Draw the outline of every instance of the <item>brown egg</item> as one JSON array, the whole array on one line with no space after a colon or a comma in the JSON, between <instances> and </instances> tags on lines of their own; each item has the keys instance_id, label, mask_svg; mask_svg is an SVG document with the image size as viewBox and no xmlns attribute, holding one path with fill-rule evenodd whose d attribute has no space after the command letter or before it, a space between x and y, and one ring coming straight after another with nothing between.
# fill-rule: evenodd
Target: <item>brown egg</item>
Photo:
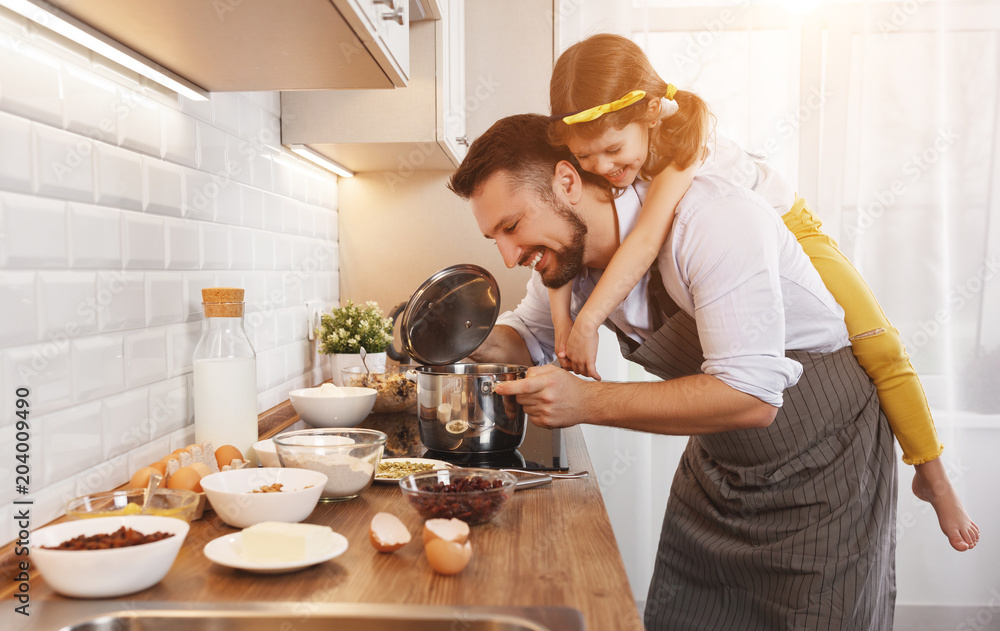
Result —
<instances>
[{"instance_id":1,"label":"brown egg","mask_svg":"<svg viewBox=\"0 0 1000 631\"><path fill-rule=\"evenodd\" d=\"M197 472L198 472L201 477L203 477L212 473L212 471L207 465L202 462L194 462L189 466Z\"/></svg>"},{"instance_id":2,"label":"brown egg","mask_svg":"<svg viewBox=\"0 0 1000 631\"><path fill-rule=\"evenodd\" d=\"M237 448L231 445L223 445L215 449L215 455L216 461L220 469L224 466L230 465L233 460L243 460L243 455Z\"/></svg>"},{"instance_id":3,"label":"brown egg","mask_svg":"<svg viewBox=\"0 0 1000 631\"><path fill-rule=\"evenodd\" d=\"M380 552L392 552L400 548L412 539L409 531L400 519L391 513L379 512L371 520L369 532L369 539L374 548Z\"/></svg>"},{"instance_id":4,"label":"brown egg","mask_svg":"<svg viewBox=\"0 0 1000 631\"><path fill-rule=\"evenodd\" d=\"M179 448L175 450L171 453L176 455L179 457L181 453L186 453L190 454L190 452L188 448Z\"/></svg>"},{"instance_id":5,"label":"brown egg","mask_svg":"<svg viewBox=\"0 0 1000 631\"><path fill-rule=\"evenodd\" d=\"M169 454L165 456L159 461L169 468L169 461L174 460L180 463L179 457L175 454Z\"/></svg>"},{"instance_id":6,"label":"brown egg","mask_svg":"<svg viewBox=\"0 0 1000 631\"><path fill-rule=\"evenodd\" d=\"M161 461L157 461L148 465L148 467L151 467L159 471L161 475L166 475L166 463Z\"/></svg>"},{"instance_id":7,"label":"brown egg","mask_svg":"<svg viewBox=\"0 0 1000 631\"><path fill-rule=\"evenodd\" d=\"M141 468L135 472L130 480L129 485L130 488L146 488L148 484L151 474L155 474L164 475L158 469L151 466ZM159 487L163 487L163 481L161 480Z\"/></svg>"},{"instance_id":8,"label":"brown egg","mask_svg":"<svg viewBox=\"0 0 1000 631\"><path fill-rule=\"evenodd\" d=\"M196 470L190 467L182 467L167 478L167 488L172 489L183 489L201 493L203 490L200 484L201 477Z\"/></svg>"},{"instance_id":9,"label":"brown egg","mask_svg":"<svg viewBox=\"0 0 1000 631\"><path fill-rule=\"evenodd\" d=\"M436 573L447 575L452 575L461 572L469 563L472 553L471 543L467 541L463 544L456 541L447 541L443 539L433 539L425 545L425 552L428 562Z\"/></svg>"}]
</instances>

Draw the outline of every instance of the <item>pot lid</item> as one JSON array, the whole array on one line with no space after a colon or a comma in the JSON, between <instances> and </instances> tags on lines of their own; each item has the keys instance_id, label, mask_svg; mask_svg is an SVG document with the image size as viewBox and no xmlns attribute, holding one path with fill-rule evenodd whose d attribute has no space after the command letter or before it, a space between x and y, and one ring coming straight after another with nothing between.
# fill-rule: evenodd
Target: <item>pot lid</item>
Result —
<instances>
[{"instance_id":1,"label":"pot lid","mask_svg":"<svg viewBox=\"0 0 1000 631\"><path fill-rule=\"evenodd\" d=\"M487 338L499 314L500 294L495 278L486 270L473 264L461 264L442 269L426 280L410 297L402 314L400 336L405 351L418 362L429 365L439 365L456 363L470 354Z\"/></svg>"}]
</instances>

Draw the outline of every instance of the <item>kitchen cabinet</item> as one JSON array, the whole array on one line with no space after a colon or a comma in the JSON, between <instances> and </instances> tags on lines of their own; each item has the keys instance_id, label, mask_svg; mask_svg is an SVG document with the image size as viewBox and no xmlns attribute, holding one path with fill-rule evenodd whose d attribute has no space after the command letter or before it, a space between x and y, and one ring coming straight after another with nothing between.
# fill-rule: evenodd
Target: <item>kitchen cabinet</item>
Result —
<instances>
[{"instance_id":1,"label":"kitchen cabinet","mask_svg":"<svg viewBox=\"0 0 1000 631\"><path fill-rule=\"evenodd\" d=\"M109 38L207 91L265 91L315 89L380 89L406 86L409 80L409 2L403 0L211 0L89 0L82 2L30 0L38 6L81 23L105 39Z\"/></svg>"},{"instance_id":2,"label":"kitchen cabinet","mask_svg":"<svg viewBox=\"0 0 1000 631\"><path fill-rule=\"evenodd\" d=\"M465 85L464 2L460 0L440 0L441 20L414 22L410 27L411 81L407 88L390 92L370 90L283 92L281 98L282 120L282 143L286 145L305 145L354 171L385 171L403 177L415 170L450 170L460 164L467 150L465 135Z\"/></svg>"}]
</instances>

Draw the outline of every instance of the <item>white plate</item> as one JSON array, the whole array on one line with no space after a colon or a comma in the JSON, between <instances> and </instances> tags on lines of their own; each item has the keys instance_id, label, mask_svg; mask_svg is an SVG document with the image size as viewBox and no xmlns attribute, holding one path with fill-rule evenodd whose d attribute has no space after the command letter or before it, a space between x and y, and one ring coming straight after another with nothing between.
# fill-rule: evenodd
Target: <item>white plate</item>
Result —
<instances>
[{"instance_id":1,"label":"white plate","mask_svg":"<svg viewBox=\"0 0 1000 631\"><path fill-rule=\"evenodd\" d=\"M397 462L403 462L405 461L418 464L429 464L434 465L434 470L450 468L454 466L444 461L432 459L418 458L407 458L383 458L380 462L390 463ZM393 478L379 477L376 472L375 482L383 484L398 484L400 478Z\"/></svg>"},{"instance_id":2,"label":"white plate","mask_svg":"<svg viewBox=\"0 0 1000 631\"><path fill-rule=\"evenodd\" d=\"M294 571L327 561L340 555L348 549L348 542L346 538L337 532L333 532L331 543L327 550L313 557L291 562L271 563L260 563L248 560L242 556L242 533L238 532L216 538L205 545L204 554L212 561L221 565L253 572L273 574Z\"/></svg>"}]
</instances>

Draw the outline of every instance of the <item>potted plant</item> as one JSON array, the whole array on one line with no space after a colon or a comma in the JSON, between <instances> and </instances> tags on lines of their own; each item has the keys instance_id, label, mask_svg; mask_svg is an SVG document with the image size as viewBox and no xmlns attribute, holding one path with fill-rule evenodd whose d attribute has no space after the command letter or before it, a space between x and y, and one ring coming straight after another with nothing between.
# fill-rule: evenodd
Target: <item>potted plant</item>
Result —
<instances>
[{"instance_id":1,"label":"potted plant","mask_svg":"<svg viewBox=\"0 0 1000 631\"><path fill-rule=\"evenodd\" d=\"M364 363L369 370L381 372L386 365L386 348L392 343L393 321L386 317L376 302L369 301L360 306L349 300L346 305L332 309L330 313L321 315L320 325L316 330L316 336L319 343L319 352L330 356L333 384L342 385L341 369L350 366L362 366L361 349L365 350L366 355Z\"/></svg>"}]
</instances>

